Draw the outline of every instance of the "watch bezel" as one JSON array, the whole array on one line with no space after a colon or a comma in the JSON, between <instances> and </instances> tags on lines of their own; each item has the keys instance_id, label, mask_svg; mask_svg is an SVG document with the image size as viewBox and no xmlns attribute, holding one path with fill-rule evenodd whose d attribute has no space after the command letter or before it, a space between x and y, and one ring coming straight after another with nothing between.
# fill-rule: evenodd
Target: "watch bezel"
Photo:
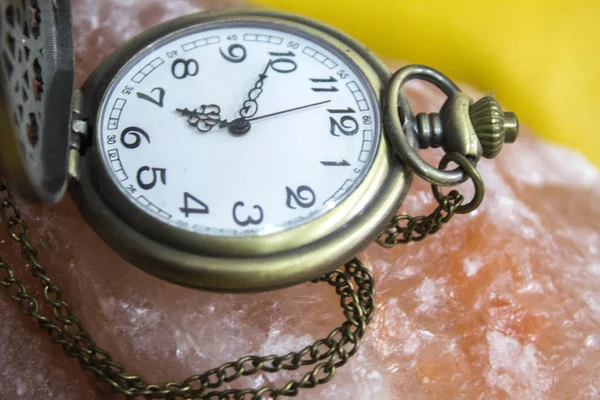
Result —
<instances>
[{"instance_id":1,"label":"watch bezel","mask_svg":"<svg viewBox=\"0 0 600 400\"><path fill-rule=\"evenodd\" d=\"M286 286L315 278L349 259L369 244L396 211L406 194L412 175L392 154L382 129L382 136L375 160L370 171L354 192L335 209L304 225L271 235L251 237L228 237L204 235L173 227L148 216L136 207L115 185L101 161L96 143L81 158L80 179L73 185L76 198L85 216L100 235L129 261L152 274L179 284L213 290L242 291L271 289ZM162 37L196 25L215 22L249 20L284 24L317 36L344 52L365 75L374 89L380 104L384 86L389 76L387 68L360 43L333 28L307 18L280 12L251 10L234 10L195 14L171 21L147 31L133 39L101 65L88 80L81 91L90 102L85 104L85 114L94 132L103 99L112 82L124 65L139 51Z\"/></svg>"}]
</instances>

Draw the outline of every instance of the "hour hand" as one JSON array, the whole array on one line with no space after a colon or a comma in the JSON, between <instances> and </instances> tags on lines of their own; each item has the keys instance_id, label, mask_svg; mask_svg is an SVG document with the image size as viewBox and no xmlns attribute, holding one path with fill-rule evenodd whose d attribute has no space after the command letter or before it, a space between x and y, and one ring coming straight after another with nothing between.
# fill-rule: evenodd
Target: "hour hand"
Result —
<instances>
[{"instance_id":1,"label":"hour hand","mask_svg":"<svg viewBox=\"0 0 600 400\"><path fill-rule=\"evenodd\" d=\"M202 105L193 110L186 109L175 109L178 113L187 118L189 125L194 127L199 131L203 133L209 132L215 126L221 122L220 107L211 103L210 105Z\"/></svg>"}]
</instances>

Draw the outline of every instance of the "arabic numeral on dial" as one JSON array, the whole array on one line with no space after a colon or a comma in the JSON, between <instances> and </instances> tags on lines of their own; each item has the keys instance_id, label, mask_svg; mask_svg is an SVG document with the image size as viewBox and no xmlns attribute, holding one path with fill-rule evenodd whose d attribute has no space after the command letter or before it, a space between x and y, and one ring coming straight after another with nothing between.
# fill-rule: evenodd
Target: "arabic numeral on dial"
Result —
<instances>
[{"instance_id":1,"label":"arabic numeral on dial","mask_svg":"<svg viewBox=\"0 0 600 400\"><path fill-rule=\"evenodd\" d=\"M270 67L275 71L281 73L289 73L293 72L297 69L297 65L295 61L289 58L278 58L271 61ZM290 51L285 53L277 52L270 52L269 54L274 57L295 57L295 53Z\"/></svg>"},{"instance_id":2,"label":"arabic numeral on dial","mask_svg":"<svg viewBox=\"0 0 600 400\"><path fill-rule=\"evenodd\" d=\"M328 109L327 111L332 114L340 114L355 113L355 110L349 107L345 109Z\"/></svg>"},{"instance_id":3,"label":"arabic numeral on dial","mask_svg":"<svg viewBox=\"0 0 600 400\"><path fill-rule=\"evenodd\" d=\"M284 52L269 52L270 55L274 57L295 57L295 53L294 53L291 51L283 53Z\"/></svg>"},{"instance_id":4,"label":"arabic numeral on dial","mask_svg":"<svg viewBox=\"0 0 600 400\"><path fill-rule=\"evenodd\" d=\"M332 85L329 87L316 87L310 88L315 92L338 92L338 90L336 86ZM330 77L326 79L314 78L310 78L311 81L315 83L334 83L338 80L331 76Z\"/></svg>"},{"instance_id":5,"label":"arabic numeral on dial","mask_svg":"<svg viewBox=\"0 0 600 400\"><path fill-rule=\"evenodd\" d=\"M227 54L220 48L220 54L228 61L235 63L240 63L245 60L247 56L247 52L244 46L237 44L233 44L228 47Z\"/></svg>"},{"instance_id":6,"label":"arabic numeral on dial","mask_svg":"<svg viewBox=\"0 0 600 400\"><path fill-rule=\"evenodd\" d=\"M162 108L164 107L164 105L165 89L158 87L159 88L155 88L150 92L153 93L157 91L158 91L158 97L157 99L149 95L139 92L137 92L137 97L143 100L145 100Z\"/></svg>"},{"instance_id":7,"label":"arabic numeral on dial","mask_svg":"<svg viewBox=\"0 0 600 400\"><path fill-rule=\"evenodd\" d=\"M337 74L341 79L345 79L348 78L349 75L348 74L345 70L341 70L337 72Z\"/></svg>"},{"instance_id":8,"label":"arabic numeral on dial","mask_svg":"<svg viewBox=\"0 0 600 400\"><path fill-rule=\"evenodd\" d=\"M298 187L296 191L289 187L286 187L287 199L286 204L288 208L292 209L296 209L293 203L302 208L310 208L315 204L316 200L316 196L314 192L310 187L304 185Z\"/></svg>"},{"instance_id":9,"label":"arabic numeral on dial","mask_svg":"<svg viewBox=\"0 0 600 400\"><path fill-rule=\"evenodd\" d=\"M348 162L349 161L343 160L339 162L335 161L321 161L321 164L325 166L348 166L352 165Z\"/></svg>"},{"instance_id":10,"label":"arabic numeral on dial","mask_svg":"<svg viewBox=\"0 0 600 400\"><path fill-rule=\"evenodd\" d=\"M199 65L197 61L193 59L176 59L172 65L172 75L177 79L184 79L190 76L194 76L198 75L199 71Z\"/></svg>"},{"instance_id":11,"label":"arabic numeral on dial","mask_svg":"<svg viewBox=\"0 0 600 400\"><path fill-rule=\"evenodd\" d=\"M107 135L106 140L108 145L112 145L116 144L116 135Z\"/></svg>"},{"instance_id":12,"label":"arabic numeral on dial","mask_svg":"<svg viewBox=\"0 0 600 400\"><path fill-rule=\"evenodd\" d=\"M338 131L347 136L352 136L356 134L359 129L359 125L357 121L353 117L349 116L343 116L338 122L334 117L330 117L330 134L339 138L340 134L336 133Z\"/></svg>"},{"instance_id":13,"label":"arabic numeral on dial","mask_svg":"<svg viewBox=\"0 0 600 400\"><path fill-rule=\"evenodd\" d=\"M233 210L233 218L236 223L240 226L244 227L250 225L259 225L264 219L264 213L262 208L258 205L253 206L253 215L249 215L246 213L244 213L244 217L240 217L241 211L239 210L245 207L245 203L240 201L235 203Z\"/></svg>"},{"instance_id":14,"label":"arabic numeral on dial","mask_svg":"<svg viewBox=\"0 0 600 400\"><path fill-rule=\"evenodd\" d=\"M122 132L120 140L122 145L128 149L134 149L140 146L142 141L142 137L146 139L150 144L150 139L148 134L140 128L134 127L128 127Z\"/></svg>"},{"instance_id":15,"label":"arabic numeral on dial","mask_svg":"<svg viewBox=\"0 0 600 400\"><path fill-rule=\"evenodd\" d=\"M339 121L334 117L330 117L330 134L339 138L340 134L336 132L339 131L344 135L348 136L352 136L356 134L359 129L359 125L355 118L351 116L346 115L341 117ZM328 109L329 114L348 114L355 113L355 110L349 107L345 109Z\"/></svg>"},{"instance_id":16,"label":"arabic numeral on dial","mask_svg":"<svg viewBox=\"0 0 600 400\"><path fill-rule=\"evenodd\" d=\"M232 35L228 35L226 39L232 41L238 40L238 36L234 34Z\"/></svg>"},{"instance_id":17,"label":"arabic numeral on dial","mask_svg":"<svg viewBox=\"0 0 600 400\"><path fill-rule=\"evenodd\" d=\"M148 166L144 166L139 169L137 173L137 182L141 189L145 190L149 190L155 187L159 179L165 186L167 183L166 169L162 168L152 168ZM152 181L148 180L149 173L153 174L152 175Z\"/></svg>"},{"instance_id":18,"label":"arabic numeral on dial","mask_svg":"<svg viewBox=\"0 0 600 400\"><path fill-rule=\"evenodd\" d=\"M134 89L134 87L132 86L126 85L124 89L122 90L122 94L126 95L130 95Z\"/></svg>"},{"instance_id":19,"label":"arabic numeral on dial","mask_svg":"<svg viewBox=\"0 0 600 400\"><path fill-rule=\"evenodd\" d=\"M298 49L300 45L298 42L290 41L289 41L287 45L288 48Z\"/></svg>"},{"instance_id":20,"label":"arabic numeral on dial","mask_svg":"<svg viewBox=\"0 0 600 400\"><path fill-rule=\"evenodd\" d=\"M208 206L203 202L194 196L187 192L184 192L184 206L179 210L184 213L186 218L189 218L190 214L209 214L210 211Z\"/></svg>"}]
</instances>

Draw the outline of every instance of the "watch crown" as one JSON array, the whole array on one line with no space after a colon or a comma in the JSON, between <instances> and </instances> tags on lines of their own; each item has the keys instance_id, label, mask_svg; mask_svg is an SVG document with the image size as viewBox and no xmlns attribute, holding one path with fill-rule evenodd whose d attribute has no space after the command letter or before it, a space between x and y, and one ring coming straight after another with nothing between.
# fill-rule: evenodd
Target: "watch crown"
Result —
<instances>
[{"instance_id":1,"label":"watch crown","mask_svg":"<svg viewBox=\"0 0 600 400\"><path fill-rule=\"evenodd\" d=\"M518 136L519 126L518 120L515 114L511 112L504 112L496 99L492 96L485 96L470 106L469 112L471 121L483 150L483 156L487 158L493 158L497 156L505 143L511 143L515 142Z\"/></svg>"}]
</instances>

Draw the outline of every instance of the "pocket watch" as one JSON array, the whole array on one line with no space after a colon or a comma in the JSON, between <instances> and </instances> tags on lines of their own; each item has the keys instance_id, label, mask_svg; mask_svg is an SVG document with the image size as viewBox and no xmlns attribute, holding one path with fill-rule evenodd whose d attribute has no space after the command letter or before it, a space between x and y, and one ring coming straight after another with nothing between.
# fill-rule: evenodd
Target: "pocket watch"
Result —
<instances>
[{"instance_id":1,"label":"pocket watch","mask_svg":"<svg viewBox=\"0 0 600 400\"><path fill-rule=\"evenodd\" d=\"M483 197L483 182L475 167L481 157L495 157L505 142L514 142L519 131L515 114L503 112L496 100L489 96L475 102L441 73L426 66L410 65L392 74L366 47L338 30L308 18L280 12L253 10L206 12L180 18L150 29L134 38L103 62L80 89L73 89L74 72L70 2L29 2L10 0L2 2L1 122L0 149L4 172L23 195L34 201L58 202L67 189L91 227L126 260L149 273L179 285L226 292L270 290L321 278L339 287L331 274L339 266L347 263L374 241L386 246L421 238L436 231L455 214L476 208ZM431 183L440 206L431 216L412 219L397 215L415 173ZM402 87L412 79L429 80L449 97L439 113L414 115ZM476 184L476 197L467 205L456 191L444 196L440 187L457 185L470 178ZM447 154L436 169L419 158L419 148L442 147ZM257 359L242 359L235 370L244 375L244 365L263 366ZM340 289L339 293L357 301L373 295L371 285L356 298ZM349 326L366 323L359 309ZM334 348L340 358L349 358L342 345ZM10 229L21 224L2 214ZM353 275L360 287L368 272ZM3 201L3 210L13 204L12 197ZM459 165L455 170L445 170L451 161ZM339 332L352 339L348 326Z\"/></svg>"},{"instance_id":2,"label":"pocket watch","mask_svg":"<svg viewBox=\"0 0 600 400\"><path fill-rule=\"evenodd\" d=\"M61 200L67 184L84 217L103 239L132 264L156 276L183 285L221 291L252 291L282 287L313 279L348 261L375 239L400 207L415 171L438 184L459 183L465 173L440 171L421 162L413 165L418 132L405 97L400 105L403 115L398 115L398 97L384 101L385 93L400 93L392 87L403 79L422 78L440 84L450 96L449 110L468 110L472 102L440 73L425 67L411 66L391 82L387 68L361 44L335 29L309 19L288 14L255 10L208 12L177 19L144 32L127 43L98 67L81 89L73 91L73 55L69 2L44 2L34 14L16 2L7 2L3 32L3 119L2 154L6 172L29 198L50 202ZM450 144L450 149L477 160L483 149L475 134ZM469 124L469 114L447 116L447 132ZM429 124L431 132L441 132L440 118ZM423 132L434 142L442 136Z\"/></svg>"}]
</instances>

